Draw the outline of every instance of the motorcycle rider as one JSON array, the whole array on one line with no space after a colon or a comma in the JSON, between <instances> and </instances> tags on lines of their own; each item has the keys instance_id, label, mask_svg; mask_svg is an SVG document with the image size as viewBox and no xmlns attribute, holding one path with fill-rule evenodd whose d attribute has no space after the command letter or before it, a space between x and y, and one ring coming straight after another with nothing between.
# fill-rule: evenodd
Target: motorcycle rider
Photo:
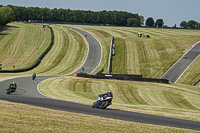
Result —
<instances>
[{"instance_id":1,"label":"motorcycle rider","mask_svg":"<svg viewBox=\"0 0 200 133\"><path fill-rule=\"evenodd\" d=\"M98 99L93 103L92 108L96 108L94 107L99 108L101 107L98 105L102 105L101 104L104 99L104 98L108 97L112 97L113 99L113 95L111 91L106 92L108 93L104 93L97 96L101 99L98 100ZM109 105L113 104L112 103L111 104L112 98L109 104Z\"/></svg>"},{"instance_id":2,"label":"motorcycle rider","mask_svg":"<svg viewBox=\"0 0 200 133\"><path fill-rule=\"evenodd\" d=\"M107 96L108 97L113 97L113 96L110 90L107 92L99 95L100 98L103 99L103 97Z\"/></svg>"},{"instance_id":3,"label":"motorcycle rider","mask_svg":"<svg viewBox=\"0 0 200 133\"><path fill-rule=\"evenodd\" d=\"M36 77L36 73L33 73L32 78L33 81Z\"/></svg>"},{"instance_id":4,"label":"motorcycle rider","mask_svg":"<svg viewBox=\"0 0 200 133\"><path fill-rule=\"evenodd\" d=\"M15 92L17 87L17 84L14 82L13 82L9 85L9 89L10 88L12 92Z\"/></svg>"}]
</instances>

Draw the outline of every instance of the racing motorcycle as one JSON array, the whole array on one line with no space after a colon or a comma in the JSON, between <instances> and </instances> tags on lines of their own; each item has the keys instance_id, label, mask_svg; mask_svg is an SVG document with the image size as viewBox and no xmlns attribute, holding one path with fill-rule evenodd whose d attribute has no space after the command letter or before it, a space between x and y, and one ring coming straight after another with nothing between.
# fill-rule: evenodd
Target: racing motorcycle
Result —
<instances>
[{"instance_id":1,"label":"racing motorcycle","mask_svg":"<svg viewBox=\"0 0 200 133\"><path fill-rule=\"evenodd\" d=\"M108 106L112 104L113 95L111 91L108 91L107 93L99 95L96 101L93 103L92 108L96 108L94 107L104 109L108 107Z\"/></svg>"},{"instance_id":2,"label":"racing motorcycle","mask_svg":"<svg viewBox=\"0 0 200 133\"><path fill-rule=\"evenodd\" d=\"M7 90L7 93L5 94L9 94L12 93L16 91L16 84L10 84Z\"/></svg>"},{"instance_id":3,"label":"racing motorcycle","mask_svg":"<svg viewBox=\"0 0 200 133\"><path fill-rule=\"evenodd\" d=\"M36 78L36 74L35 72L32 76L32 80L34 80Z\"/></svg>"}]
</instances>

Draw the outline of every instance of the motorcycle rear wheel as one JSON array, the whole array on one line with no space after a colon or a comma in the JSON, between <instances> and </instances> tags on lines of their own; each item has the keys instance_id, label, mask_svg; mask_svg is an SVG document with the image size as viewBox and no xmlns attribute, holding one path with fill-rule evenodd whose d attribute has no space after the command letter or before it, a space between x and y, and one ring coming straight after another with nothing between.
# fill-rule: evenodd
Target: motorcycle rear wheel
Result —
<instances>
[{"instance_id":1,"label":"motorcycle rear wheel","mask_svg":"<svg viewBox=\"0 0 200 133\"><path fill-rule=\"evenodd\" d=\"M107 101L103 101L100 107L102 109L104 109L109 106L109 102Z\"/></svg>"},{"instance_id":2,"label":"motorcycle rear wheel","mask_svg":"<svg viewBox=\"0 0 200 133\"><path fill-rule=\"evenodd\" d=\"M35 80L36 76L32 76L32 80Z\"/></svg>"}]
</instances>

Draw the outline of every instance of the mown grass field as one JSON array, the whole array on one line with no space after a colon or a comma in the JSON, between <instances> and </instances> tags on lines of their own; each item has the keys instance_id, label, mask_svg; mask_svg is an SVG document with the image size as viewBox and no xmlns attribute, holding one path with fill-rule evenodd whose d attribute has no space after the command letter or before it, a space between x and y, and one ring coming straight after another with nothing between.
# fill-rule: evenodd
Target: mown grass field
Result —
<instances>
[{"instance_id":1,"label":"mown grass field","mask_svg":"<svg viewBox=\"0 0 200 133\"><path fill-rule=\"evenodd\" d=\"M154 83L136 82L130 81L108 80L101 80L81 78L62 77L55 78L49 79L41 83L39 86L40 91L44 94L53 98L81 103L92 105L92 104L96 99L98 95L106 92L110 89L112 91L114 96L113 103L110 107L116 109L126 110L131 111L164 116L193 120L200 121L200 89L196 89L195 87L187 88L187 86L171 85Z\"/></svg>"},{"instance_id":2,"label":"mown grass field","mask_svg":"<svg viewBox=\"0 0 200 133\"><path fill-rule=\"evenodd\" d=\"M153 78L159 78L185 53L190 49L193 44L199 41L200 32L197 30L191 30L169 29L143 28L118 27L95 26L77 26L92 33L101 43L103 47L103 59L108 59L109 50L111 42L111 36L115 37L116 50L116 54L113 59L113 66L112 73L121 74L140 74L144 77ZM188 77L180 81L180 83L189 84L194 83L198 78L200 67L194 66L189 67L195 71L188 71L182 76L190 74ZM105 72L107 72L107 61L103 61L100 65L100 67L105 69ZM148 38L139 38L138 33L145 33L151 36ZM199 60L195 61L198 65Z\"/></svg>"},{"instance_id":3,"label":"mown grass field","mask_svg":"<svg viewBox=\"0 0 200 133\"><path fill-rule=\"evenodd\" d=\"M199 67L200 69L199 65L200 61L200 55L191 65L186 71L180 78L178 81L178 83L187 84L191 85L195 82L200 78L200 72ZM195 86L199 86L200 88L200 83Z\"/></svg>"},{"instance_id":4,"label":"mown grass field","mask_svg":"<svg viewBox=\"0 0 200 133\"><path fill-rule=\"evenodd\" d=\"M12 23L12 25L16 27L14 28L13 28L0 35L0 62L3 66L3 70L8 70L13 69L13 65L15 65L16 69L27 67L33 64L39 57L42 53L48 46L50 42L51 34L50 35L50 31L47 27L46 31L43 31L42 26L43 25L39 25L20 23Z\"/></svg>"},{"instance_id":5,"label":"mown grass field","mask_svg":"<svg viewBox=\"0 0 200 133\"><path fill-rule=\"evenodd\" d=\"M46 95L63 100L79 102L91 105L95 100L98 94L103 93L111 89L114 94L113 105L109 106L112 108L166 116L193 120L200 121L200 88L182 84L182 83L189 84L198 77L198 73L190 82L186 82L190 76L189 74L194 75L199 69L198 64L199 58L195 63L189 68L180 80L178 84L167 85L163 84L139 82L108 80L100 80L69 77L63 77L46 80L40 84L40 90ZM86 30L96 37L102 45L103 54L101 63L98 69L103 68L107 71L111 37L115 36L116 52L113 62L113 73L141 74L145 77L159 78L197 41L200 34L195 30L178 30L131 28L125 27L115 27L81 26L75 26L76 27ZM28 132L88 132L98 132L105 128L107 132L194 132L189 130L158 126L108 119L85 115L46 109L20 104L16 104L4 101L0 101L0 131L3 132L7 131ZM0 81L12 77L30 75L35 72L39 75L61 75L71 73L81 66L85 59L87 54L87 45L83 38L77 33L71 30L61 27L52 26L55 36L55 43L51 50L38 67L28 72L17 74L0 74ZM15 44L13 40L18 40L22 42L25 40L31 44L33 40L29 39L24 39L27 27L31 29L33 25L19 24L16 25L21 28L15 28L6 32L2 37L0 34L0 41L11 42L4 46L0 43L1 48L5 47L9 44L12 47L26 47L27 43L22 43ZM46 30L46 34L42 31L42 35L39 36L37 46L44 40L48 45L50 31ZM138 32L150 34L151 38L137 38ZM22 62L26 60L23 56L24 52L21 51L14 54L16 59L21 54ZM12 67L12 62L15 58L11 58L10 64ZM38 33L42 30L39 26ZM13 35L9 39L7 35ZM189 71L195 67L195 71ZM13 126L7 126L11 122ZM32 50L35 48L27 46ZM9 57L4 57L3 61ZM27 30L31 32L33 30Z\"/></svg>"},{"instance_id":6,"label":"mown grass field","mask_svg":"<svg viewBox=\"0 0 200 133\"><path fill-rule=\"evenodd\" d=\"M75 31L60 27L52 26L55 35L54 42L55 42L52 48L42 61L38 67L30 71L17 74L0 74L0 79L9 78L9 77L31 75L35 72L38 75L63 75L71 73L78 69L84 62L86 58L88 50L88 47L85 40ZM0 63L3 65L3 69L13 69L12 66L15 65L16 67L15 69L26 67L34 63L34 61L38 59L39 55L47 48L50 42L51 38L50 29L46 28L46 34L41 27L43 25L38 25L18 23L17 24L12 23L14 26L18 27L11 30L9 30L0 36L1 46L0 44L1 50L1 59ZM39 47L39 51L36 51L38 47ZM12 53L8 52L12 49ZM37 28L37 31L32 29ZM35 38L34 35L38 35Z\"/></svg>"},{"instance_id":7,"label":"mown grass field","mask_svg":"<svg viewBox=\"0 0 200 133\"><path fill-rule=\"evenodd\" d=\"M64 132L68 133L77 132L91 132L95 133L102 132L120 133L123 132L130 133L137 132L135 133L163 132L186 133L191 132L198 132L196 131L188 130L169 127L157 126L156 125L136 123L118 120L103 118L100 117L81 114L76 113L72 113L64 111L59 111L41 108L22 104L0 101L0 132L27 132L31 133L40 132L46 133L47 132L52 132L57 133Z\"/></svg>"},{"instance_id":8,"label":"mown grass field","mask_svg":"<svg viewBox=\"0 0 200 133\"><path fill-rule=\"evenodd\" d=\"M39 66L32 71L36 71L38 74L45 75L63 75L71 73L78 69L83 64L85 60L87 55L88 49L86 42L82 37L81 35L74 31L66 28L54 26L52 26L55 36L55 44L52 48L48 54L44 59Z\"/></svg>"}]
</instances>

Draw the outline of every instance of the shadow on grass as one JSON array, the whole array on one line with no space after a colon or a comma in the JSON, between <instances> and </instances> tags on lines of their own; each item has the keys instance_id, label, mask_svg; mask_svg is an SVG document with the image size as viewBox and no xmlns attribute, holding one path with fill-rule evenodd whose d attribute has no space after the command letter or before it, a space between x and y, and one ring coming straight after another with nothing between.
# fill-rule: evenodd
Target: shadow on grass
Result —
<instances>
[{"instance_id":1,"label":"shadow on grass","mask_svg":"<svg viewBox=\"0 0 200 133\"><path fill-rule=\"evenodd\" d=\"M14 28L19 28L21 27L13 26L8 26L5 28L0 29L0 36L12 35L8 33L5 33L6 31L11 29Z\"/></svg>"},{"instance_id":2,"label":"shadow on grass","mask_svg":"<svg viewBox=\"0 0 200 133\"><path fill-rule=\"evenodd\" d=\"M4 33L0 33L0 36L10 35L12 34Z\"/></svg>"}]
</instances>

